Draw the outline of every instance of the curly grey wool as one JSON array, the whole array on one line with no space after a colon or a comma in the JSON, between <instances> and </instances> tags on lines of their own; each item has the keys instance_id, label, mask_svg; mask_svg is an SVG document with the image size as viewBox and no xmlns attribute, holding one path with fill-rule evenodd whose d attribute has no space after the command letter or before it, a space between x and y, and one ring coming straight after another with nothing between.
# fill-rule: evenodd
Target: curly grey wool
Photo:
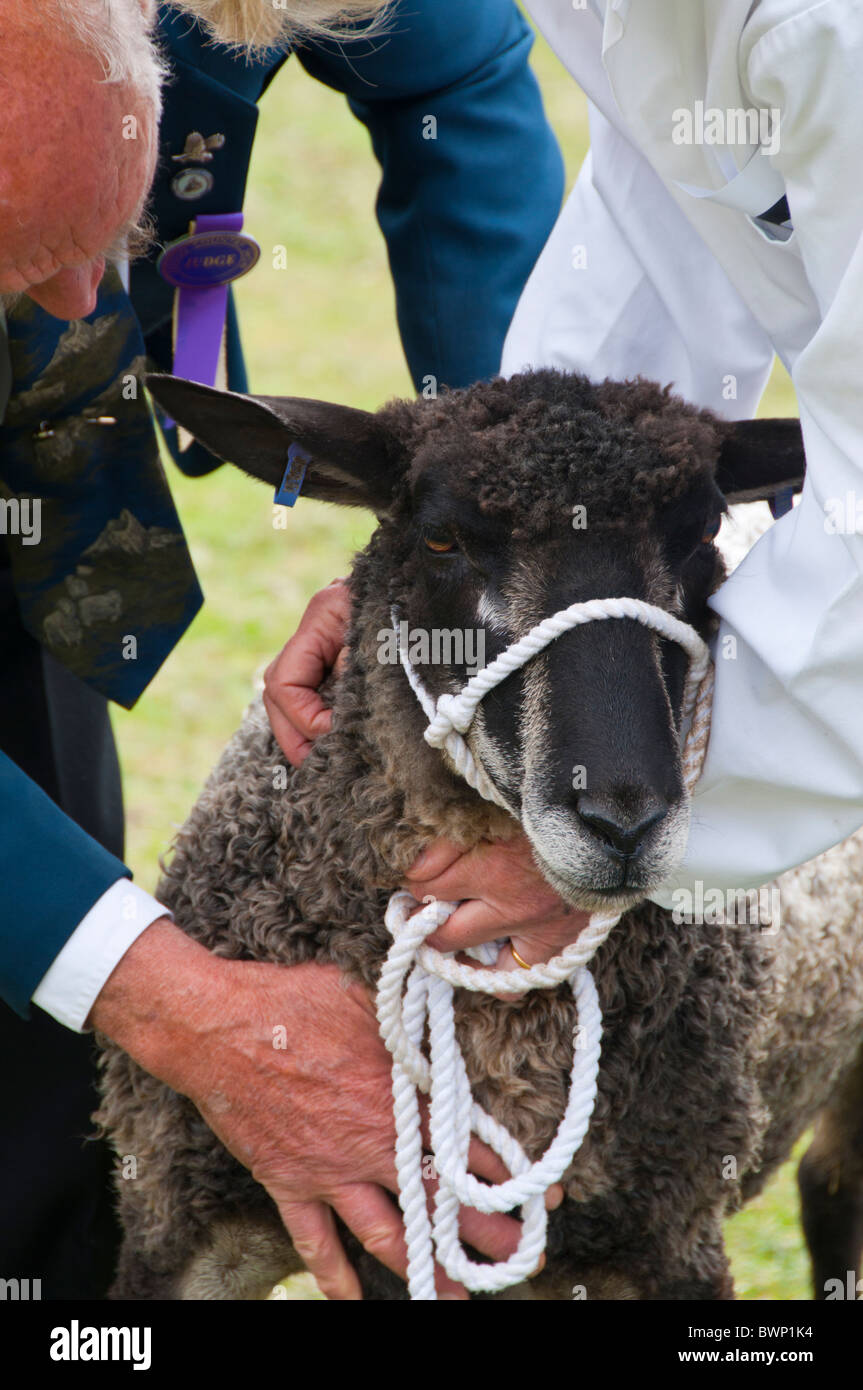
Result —
<instances>
[{"instance_id":1,"label":"curly grey wool","mask_svg":"<svg viewBox=\"0 0 863 1390\"><path fill-rule=\"evenodd\" d=\"M301 769L273 776L285 764L260 703L255 701L180 832L158 893L187 933L218 954L259 961L331 961L372 990L389 941L382 923L386 902L417 853L438 835L464 846L517 833L519 825L460 782L421 735L425 721L401 669L377 660L394 593L407 602L419 582L404 528L424 476L471 450L466 484L487 518L502 519L516 554L546 532L570 490L616 534L625 502L642 507L635 526L646 599L669 602L670 584L650 547L667 511L711 479L726 427L645 383L595 389L581 379L539 373L383 412L410 460L378 530L353 567L349 666L333 690L333 731L318 741ZM566 1201L550 1218L547 1266L539 1277L499 1298L568 1299L577 1287L590 1299L714 1299L734 1296L722 1234L723 1218L760 1189L813 1120L819 1124L801 1179L812 1223L829 1197L860 1226L863 1136L857 1108L863 1067L863 833L780 879L781 922L681 924L647 900L632 905L592 962L604 1020L598 1097L589 1133L565 1180ZM105 1042L101 1120L117 1152L137 1156L138 1178L116 1185L125 1238L115 1297L242 1299L263 1298L277 1279L301 1267L269 1196L226 1151L189 1102L143 1071L121 1050ZM484 996L457 997L458 1034L476 1097L535 1157L547 1146L562 1112L571 1057L573 1001L565 987L507 1002ZM710 544L691 561L688 619L708 635L707 595L723 571ZM367 1298L404 1299L404 1285L344 1234ZM839 1258L857 1259L834 1245L815 1261L821 1283ZM548 466L531 474L528 461L541 451ZM521 614L529 565L519 577ZM591 462L579 470L579 448Z\"/></svg>"}]
</instances>

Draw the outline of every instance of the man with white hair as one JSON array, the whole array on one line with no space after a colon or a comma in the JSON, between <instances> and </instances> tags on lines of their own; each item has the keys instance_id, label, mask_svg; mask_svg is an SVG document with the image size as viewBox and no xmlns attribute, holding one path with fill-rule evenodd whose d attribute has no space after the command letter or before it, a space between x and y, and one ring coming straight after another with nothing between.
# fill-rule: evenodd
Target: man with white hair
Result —
<instances>
[{"instance_id":1,"label":"man with white hair","mask_svg":"<svg viewBox=\"0 0 863 1390\"><path fill-rule=\"evenodd\" d=\"M327 42L327 5L318 0L199 0L159 10L159 46L151 42L151 0L58 0L38 6L5 0L0 26L4 159L0 177L0 454L0 995L0 1052L17 1060L0 1074L0 1105L7 1131L0 1152L0 1259L5 1277L41 1278L43 1298L102 1296L110 1280L115 1242L104 1144L83 1144L93 1106L91 1041L83 1029L96 1026L186 1096L269 1191L323 1290L337 1298L358 1297L359 1286L335 1232L334 1211L378 1258L404 1274L405 1255L395 1189L389 1065L367 997L324 966L279 967L217 960L173 926L161 905L131 884L123 862L120 781L104 697L131 706L199 608L202 598L161 468L146 402L135 386L146 353L170 362L172 291L147 260L132 268L130 302L114 262L136 238L155 171L152 211L162 239L184 232L190 215L239 214L259 98L297 32L316 35L299 55L312 74L344 92L369 129L384 173L378 214L388 242L403 339L413 374L458 386L494 370L515 300L559 208L562 167L527 62L531 34L510 0L408 0L374 43ZM466 1220L465 1234L476 1247L499 1259L515 1245L515 1222L497 1215ZM194 13L221 36L254 47L252 62L207 41L182 15ZM290 1045L279 1052L262 1040L260 1022L285 1021ZM243 384L236 324L229 314L228 379ZM446 116L446 138L421 140L421 112ZM499 1179L498 1160L477 1144L474 1171ZM359 3L338 8L353 20L380 7ZM520 169L531 167L531 197L524 198ZM170 72L159 126L161 70ZM441 1274L444 1296L467 1296ZM45 101L46 71L59 98Z\"/></svg>"}]
</instances>

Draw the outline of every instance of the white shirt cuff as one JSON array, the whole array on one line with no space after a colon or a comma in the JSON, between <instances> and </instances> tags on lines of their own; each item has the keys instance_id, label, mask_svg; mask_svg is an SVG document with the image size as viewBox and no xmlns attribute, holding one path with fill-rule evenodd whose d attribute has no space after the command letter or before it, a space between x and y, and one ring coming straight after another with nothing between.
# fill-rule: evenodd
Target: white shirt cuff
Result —
<instances>
[{"instance_id":1,"label":"white shirt cuff","mask_svg":"<svg viewBox=\"0 0 863 1390\"><path fill-rule=\"evenodd\" d=\"M84 1032L86 1020L94 1002L106 981L122 957L141 933L157 918L172 915L167 908L127 878L122 878L113 884L97 901L82 920L42 978L32 997L33 1002L59 1022L77 1032Z\"/></svg>"}]
</instances>

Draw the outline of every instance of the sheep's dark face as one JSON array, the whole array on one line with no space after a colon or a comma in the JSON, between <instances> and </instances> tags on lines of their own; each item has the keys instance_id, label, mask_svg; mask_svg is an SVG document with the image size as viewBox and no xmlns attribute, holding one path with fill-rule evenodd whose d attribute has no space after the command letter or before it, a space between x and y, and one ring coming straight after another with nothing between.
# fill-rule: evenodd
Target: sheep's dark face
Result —
<instances>
[{"instance_id":1,"label":"sheep's dark face","mask_svg":"<svg viewBox=\"0 0 863 1390\"><path fill-rule=\"evenodd\" d=\"M654 475L668 464L648 441L592 412L592 419L555 419L556 405L520 436L506 420L476 431L446 417L425 435L408 472L409 494L383 526L387 544L396 558L394 596L420 664L423 682L434 695L460 690L470 675L469 662L487 664L540 620L578 600L626 596L645 599L705 630L707 597L718 577L718 557L711 542L726 502L712 479L719 438L714 432L661 484ZM686 654L632 620L613 620L585 625L564 635L485 697L467 737L473 752L519 816L545 875L562 894L579 906L630 905L664 880L679 864L686 848L689 808L681 776L679 726Z\"/></svg>"},{"instance_id":2,"label":"sheep's dark face","mask_svg":"<svg viewBox=\"0 0 863 1390\"><path fill-rule=\"evenodd\" d=\"M546 371L480 385L430 401L394 403L376 415L314 401L236 396L168 378L149 379L155 397L208 447L276 487L282 481L288 445L298 442L311 456L303 495L373 508L381 520L363 578L374 619L388 621L390 602L396 603L424 683L431 693L458 692L472 675L543 618L579 600L624 596L646 600L708 632L707 598L722 573L713 537L726 496L765 496L802 476L802 451L796 422L759 422L731 428L645 382L593 385L583 378ZM561 894L580 907L625 906L643 897L672 873L686 850L689 810L681 776L679 726L686 660L682 650L631 619L588 623L566 634L485 697L469 734L472 750L523 823L544 873Z\"/></svg>"}]
</instances>

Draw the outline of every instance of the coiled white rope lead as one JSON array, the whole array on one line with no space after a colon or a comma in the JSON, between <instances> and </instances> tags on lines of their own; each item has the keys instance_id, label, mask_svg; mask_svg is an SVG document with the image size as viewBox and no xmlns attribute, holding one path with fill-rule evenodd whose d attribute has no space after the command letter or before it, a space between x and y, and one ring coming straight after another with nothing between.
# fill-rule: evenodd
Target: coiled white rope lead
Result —
<instances>
[{"instance_id":1,"label":"coiled white rope lead","mask_svg":"<svg viewBox=\"0 0 863 1390\"><path fill-rule=\"evenodd\" d=\"M392 1077L399 1198L405 1221L410 1298L435 1301L434 1260L472 1292L495 1292L521 1281L536 1270L546 1242L545 1191L564 1175L587 1132L596 1097L602 1022L595 985L587 965L622 914L595 912L579 938L550 962L506 972L462 966L453 957L426 947L424 939L447 920L458 904L433 901L422 907L403 890L391 896L384 921L394 938L378 983L377 1012L381 1033L393 1059ZM543 1157L532 1164L513 1136L475 1102L455 1034L453 987L496 994L557 986L565 980L573 991L577 1014L567 1106L555 1136ZM690 659L683 700L683 722L689 721L683 751L683 778L690 794L700 773L709 734L713 671L707 646L694 629L658 607L639 600L624 598L578 602L542 621L470 680L461 693L431 698L399 641L401 664L430 722L424 736L431 745L445 750L459 774L484 797L515 813L471 752L464 737L485 694L564 633L583 623L611 618L632 618L682 646ZM522 1234L517 1251L506 1261L482 1265L467 1259L457 1231L460 1205L488 1213L522 1208ZM497 1153L513 1176L498 1185L485 1185L468 1172L468 1151L472 1132ZM428 1094L431 1148L439 1183L430 1220L423 1181L423 1155L418 1090ZM488 948L469 952L490 965ZM428 1022L429 1059L421 1051ZM392 620L397 634L400 627L394 610Z\"/></svg>"}]
</instances>

